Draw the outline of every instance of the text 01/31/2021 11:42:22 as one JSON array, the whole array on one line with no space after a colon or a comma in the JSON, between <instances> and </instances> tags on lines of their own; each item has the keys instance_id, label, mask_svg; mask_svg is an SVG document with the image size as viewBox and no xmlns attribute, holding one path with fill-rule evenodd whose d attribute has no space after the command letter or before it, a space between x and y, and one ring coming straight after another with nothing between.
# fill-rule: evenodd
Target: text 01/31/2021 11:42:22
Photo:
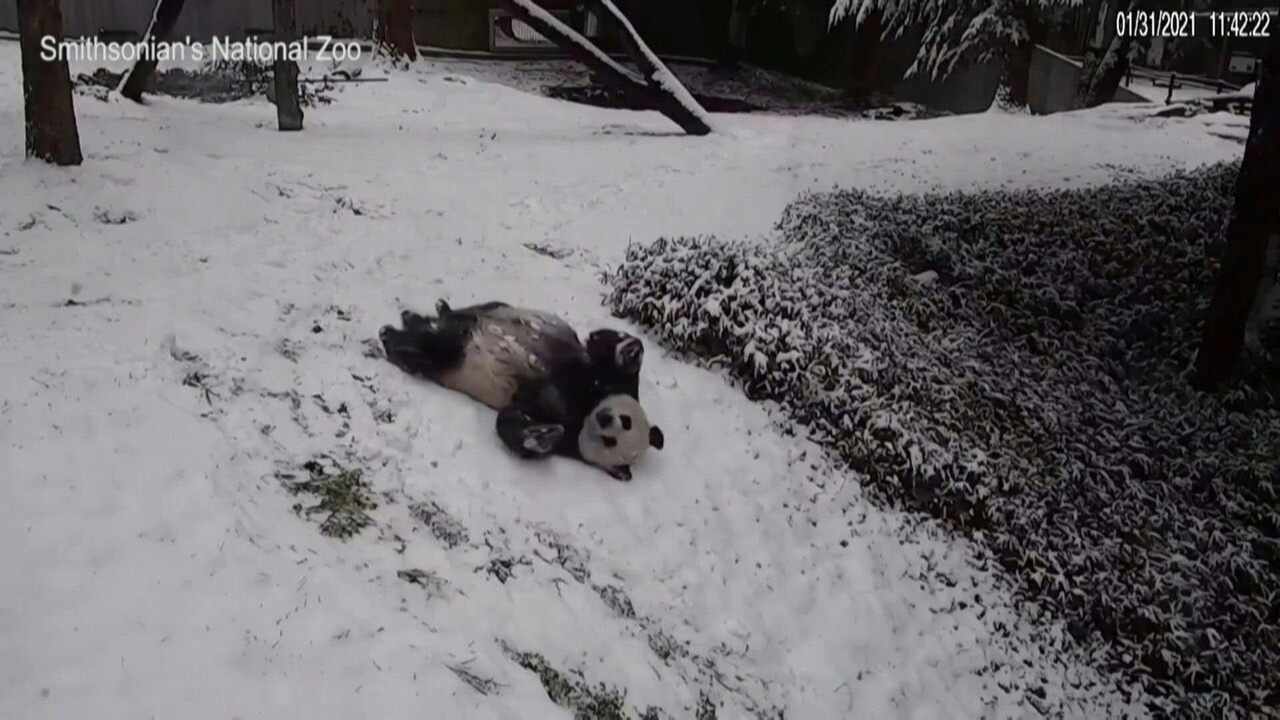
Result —
<instances>
[{"instance_id":1,"label":"text 01/31/2021 11:42:22","mask_svg":"<svg viewBox=\"0 0 1280 720\"><path fill-rule=\"evenodd\" d=\"M1173 39L1198 37L1211 38L1233 37L1238 38L1265 38L1271 36L1273 23L1276 19L1271 12L1265 10L1213 11L1209 12L1128 10L1117 12L1115 30L1120 37Z\"/></svg>"}]
</instances>

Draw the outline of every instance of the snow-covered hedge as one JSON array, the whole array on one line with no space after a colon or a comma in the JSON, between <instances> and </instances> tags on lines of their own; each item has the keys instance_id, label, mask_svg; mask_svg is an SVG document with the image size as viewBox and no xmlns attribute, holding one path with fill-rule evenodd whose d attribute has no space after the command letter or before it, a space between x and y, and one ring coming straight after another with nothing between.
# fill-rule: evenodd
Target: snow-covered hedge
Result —
<instances>
[{"instance_id":1,"label":"snow-covered hedge","mask_svg":"<svg viewBox=\"0 0 1280 720\"><path fill-rule=\"evenodd\" d=\"M1277 373L1255 362L1245 381L1220 398L1199 396L1186 384L1238 165L1226 164L1160 179L1085 190L880 197L856 191L806 196L789 206L768 243L722 242L712 238L666 238L629 250L626 262L611 276L613 312L638 321L673 349L729 369L751 397L772 399L867 477L879 498L929 511L984 542L1019 581L1020 590L1052 610L1081 642L1161 695L1176 714L1274 712L1280 703L1280 405L1263 387L1276 388Z\"/></svg>"}]
</instances>

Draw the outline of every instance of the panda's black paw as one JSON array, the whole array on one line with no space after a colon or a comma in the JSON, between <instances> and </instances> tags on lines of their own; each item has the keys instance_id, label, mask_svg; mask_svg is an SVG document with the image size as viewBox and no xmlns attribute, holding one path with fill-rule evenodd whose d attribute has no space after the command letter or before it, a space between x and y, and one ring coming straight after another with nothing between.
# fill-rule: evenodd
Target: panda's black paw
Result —
<instances>
[{"instance_id":1,"label":"panda's black paw","mask_svg":"<svg viewBox=\"0 0 1280 720\"><path fill-rule=\"evenodd\" d=\"M543 424L530 426L521 430L521 445L523 449L534 454L543 455L550 453L563 437L566 429L560 424Z\"/></svg>"},{"instance_id":2,"label":"panda's black paw","mask_svg":"<svg viewBox=\"0 0 1280 720\"><path fill-rule=\"evenodd\" d=\"M631 373L638 373L642 363L644 352L643 344L638 337L624 336L615 349L615 361L619 369Z\"/></svg>"},{"instance_id":3,"label":"panda's black paw","mask_svg":"<svg viewBox=\"0 0 1280 720\"><path fill-rule=\"evenodd\" d=\"M436 304L436 309L437 315L442 316L449 314L451 311L451 306L443 299L439 299Z\"/></svg>"},{"instance_id":4,"label":"panda's black paw","mask_svg":"<svg viewBox=\"0 0 1280 720\"><path fill-rule=\"evenodd\" d=\"M401 311L400 318L405 331L416 331L429 330L434 328L434 322L432 318L426 317L409 310Z\"/></svg>"},{"instance_id":5,"label":"panda's black paw","mask_svg":"<svg viewBox=\"0 0 1280 720\"><path fill-rule=\"evenodd\" d=\"M390 350L389 345L393 344L397 335L400 331L389 325L384 325L379 329L378 334L379 341L385 350Z\"/></svg>"}]
</instances>

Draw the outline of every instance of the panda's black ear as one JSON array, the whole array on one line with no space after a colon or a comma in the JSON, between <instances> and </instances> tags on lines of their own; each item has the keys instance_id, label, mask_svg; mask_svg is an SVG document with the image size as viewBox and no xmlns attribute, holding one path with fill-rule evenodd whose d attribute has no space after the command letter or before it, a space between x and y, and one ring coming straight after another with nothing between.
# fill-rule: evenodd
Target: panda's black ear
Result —
<instances>
[{"instance_id":1,"label":"panda's black ear","mask_svg":"<svg viewBox=\"0 0 1280 720\"><path fill-rule=\"evenodd\" d=\"M662 450L664 444L664 435L661 429L657 426L651 426L649 433L649 439L650 445L656 449Z\"/></svg>"}]
</instances>

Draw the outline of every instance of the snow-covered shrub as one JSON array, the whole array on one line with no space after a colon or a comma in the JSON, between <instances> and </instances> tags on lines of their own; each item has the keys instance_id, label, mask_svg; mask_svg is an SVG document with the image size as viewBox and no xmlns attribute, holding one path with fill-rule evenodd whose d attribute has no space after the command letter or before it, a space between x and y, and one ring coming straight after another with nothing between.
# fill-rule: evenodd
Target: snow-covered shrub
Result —
<instances>
[{"instance_id":1,"label":"snow-covered shrub","mask_svg":"<svg viewBox=\"0 0 1280 720\"><path fill-rule=\"evenodd\" d=\"M214 103L227 103L255 97L267 97L274 102L273 72L271 63L248 60L208 60L199 70L172 68L155 72L147 92ZM80 73L75 79L75 86L84 92L109 91L118 87L124 74L99 67L91 74ZM299 101L302 108L333 103L333 86L327 83L317 87L307 83L299 83Z\"/></svg>"},{"instance_id":2,"label":"snow-covered shrub","mask_svg":"<svg viewBox=\"0 0 1280 720\"><path fill-rule=\"evenodd\" d=\"M804 196L786 209L773 243L723 242L710 238L663 239L631 249L612 279L612 311L637 321L674 349L728 369L751 397L776 400L814 435L864 474L880 499L923 509L983 541L1018 580L1021 591L1058 615L1078 639L1166 700L1165 711L1215 716L1276 711L1280 684L1280 414L1274 366L1254 362L1245 380L1220 398L1201 396L1189 389L1186 376L1197 344L1238 164L1224 164L1160 179L1085 190L880 197L856 191Z\"/></svg>"}]
</instances>

